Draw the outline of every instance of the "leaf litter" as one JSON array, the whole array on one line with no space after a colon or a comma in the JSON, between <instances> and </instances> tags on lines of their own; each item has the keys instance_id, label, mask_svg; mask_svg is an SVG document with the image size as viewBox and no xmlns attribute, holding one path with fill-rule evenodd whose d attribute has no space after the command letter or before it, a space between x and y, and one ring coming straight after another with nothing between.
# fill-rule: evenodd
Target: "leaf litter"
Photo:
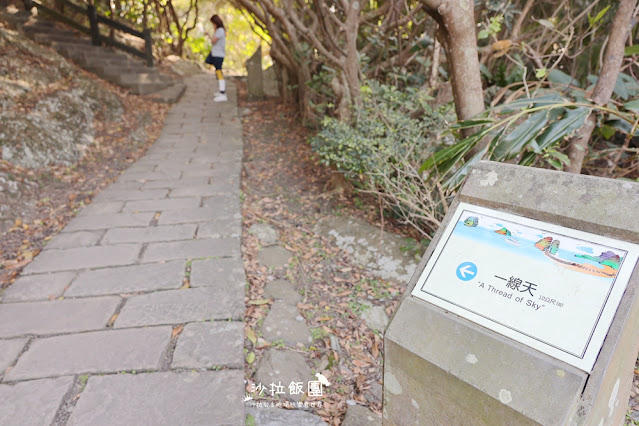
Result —
<instances>
[{"instance_id":1,"label":"leaf litter","mask_svg":"<svg viewBox=\"0 0 639 426\"><path fill-rule=\"evenodd\" d=\"M244 136L244 155L242 179L243 209L243 238L242 249L248 282L245 304L245 353L249 355L245 364L245 374L250 387L257 384L254 376L266 348L283 346L281 342L268 342L262 338L260 329L273 301L264 297L264 287L270 280L282 278L290 281L303 297L297 307L313 336L313 342L305 347L287 348L302 354L314 373L321 372L331 383L322 397L305 397L305 402L322 401L322 408L312 408L326 422L335 426L342 423L348 403L362 405L381 417L381 400L372 391L381 389L383 370L383 339L380 333L368 327L358 314L368 307L358 302L364 300L383 307L390 314L395 310L407 283L395 283L378 279L352 262L348 255L331 240L313 232L318 220L331 215L359 216L376 225L380 223L376 200L354 201L355 194L345 191L327 191L334 173L319 163L306 141L311 132L302 126L293 108L273 100L247 102L245 85L239 83L240 109L250 110L243 120ZM293 253L293 259L284 271L270 270L256 261L261 242L247 230L255 223L267 223L280 232L280 245ZM386 222L386 227L406 233L406 229ZM276 401L267 395L266 401Z\"/></svg>"}]
</instances>

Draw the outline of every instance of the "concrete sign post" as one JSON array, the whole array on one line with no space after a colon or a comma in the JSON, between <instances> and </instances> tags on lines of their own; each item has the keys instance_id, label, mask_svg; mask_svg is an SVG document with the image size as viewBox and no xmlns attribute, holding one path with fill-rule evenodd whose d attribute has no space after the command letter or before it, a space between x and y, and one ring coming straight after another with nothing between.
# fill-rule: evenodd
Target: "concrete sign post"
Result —
<instances>
[{"instance_id":1,"label":"concrete sign post","mask_svg":"<svg viewBox=\"0 0 639 426\"><path fill-rule=\"evenodd\" d=\"M624 419L639 342L639 311L637 293L639 282L639 184L482 161L475 167L453 204L411 281L406 294L385 334L384 424L412 424L621 424Z\"/></svg>"}]
</instances>

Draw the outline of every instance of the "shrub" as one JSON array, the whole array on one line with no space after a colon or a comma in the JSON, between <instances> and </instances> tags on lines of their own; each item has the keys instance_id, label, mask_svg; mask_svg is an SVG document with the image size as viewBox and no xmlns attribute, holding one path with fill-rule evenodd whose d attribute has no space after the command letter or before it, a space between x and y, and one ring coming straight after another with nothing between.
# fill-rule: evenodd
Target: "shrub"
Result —
<instances>
[{"instance_id":1,"label":"shrub","mask_svg":"<svg viewBox=\"0 0 639 426\"><path fill-rule=\"evenodd\" d=\"M410 87L400 92L394 87L372 82L367 86L362 87L362 103L355 111L353 125L330 118L325 118L320 131L310 142L324 164L334 167L355 183L361 190L378 196L386 208L395 214L402 222L412 225L428 239L432 231L439 226L452 196L452 191L442 191L436 175L424 180L418 170L427 158L441 146L454 142L453 136L443 136L446 129L455 119L451 104L435 108L428 103L433 100L425 91Z\"/></svg>"}]
</instances>

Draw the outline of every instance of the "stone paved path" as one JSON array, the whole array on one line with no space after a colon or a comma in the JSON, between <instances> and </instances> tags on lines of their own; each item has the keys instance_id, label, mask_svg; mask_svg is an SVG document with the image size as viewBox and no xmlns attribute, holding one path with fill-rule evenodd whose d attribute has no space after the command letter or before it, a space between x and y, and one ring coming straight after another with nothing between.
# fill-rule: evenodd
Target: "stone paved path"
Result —
<instances>
[{"instance_id":1,"label":"stone paved path","mask_svg":"<svg viewBox=\"0 0 639 426\"><path fill-rule=\"evenodd\" d=\"M129 168L115 183L105 190L66 227L24 271L21 277L0 296L0 425L190 425L244 424L243 323L245 275L240 252L241 217L239 192L242 149L242 128L237 112L235 87L230 84L229 103L212 103L215 82L212 76L197 76L187 80L188 88L181 101L171 109L160 138L143 158Z\"/></svg>"}]
</instances>

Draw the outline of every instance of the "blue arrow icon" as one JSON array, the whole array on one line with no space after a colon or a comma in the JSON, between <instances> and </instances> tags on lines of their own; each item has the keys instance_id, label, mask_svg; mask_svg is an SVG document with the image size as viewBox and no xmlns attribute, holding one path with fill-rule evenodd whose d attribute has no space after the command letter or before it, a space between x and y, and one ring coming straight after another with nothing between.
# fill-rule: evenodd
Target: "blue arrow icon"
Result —
<instances>
[{"instance_id":1,"label":"blue arrow icon","mask_svg":"<svg viewBox=\"0 0 639 426\"><path fill-rule=\"evenodd\" d=\"M476 276L477 272L477 267L474 263L470 262L464 262L459 265L456 270L456 274L459 279L463 281L468 281L472 279Z\"/></svg>"}]
</instances>

